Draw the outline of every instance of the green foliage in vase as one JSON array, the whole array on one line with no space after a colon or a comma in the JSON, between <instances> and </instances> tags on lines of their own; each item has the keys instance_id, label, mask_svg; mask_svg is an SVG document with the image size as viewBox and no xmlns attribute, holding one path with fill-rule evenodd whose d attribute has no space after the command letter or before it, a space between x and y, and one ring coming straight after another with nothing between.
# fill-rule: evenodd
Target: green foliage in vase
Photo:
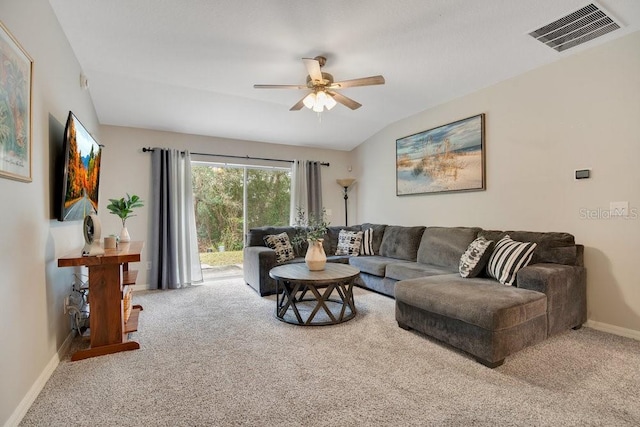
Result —
<instances>
[{"instance_id":1,"label":"green foliage in vase","mask_svg":"<svg viewBox=\"0 0 640 427\"><path fill-rule=\"evenodd\" d=\"M295 220L296 233L292 240L293 245L300 247L308 241L317 241L325 238L327 233L328 227L330 223L327 221L325 208L323 208L321 214L316 216L307 216L304 210L300 207L297 207L296 222Z\"/></svg>"},{"instance_id":2,"label":"green foliage in vase","mask_svg":"<svg viewBox=\"0 0 640 427\"><path fill-rule=\"evenodd\" d=\"M131 195L131 196L127 192L126 197L118 199L109 199L110 204L107 207L111 214L117 215L121 219L123 227L125 227L126 221L129 217L137 216L133 214L133 209L144 206L143 201L136 195Z\"/></svg>"}]
</instances>

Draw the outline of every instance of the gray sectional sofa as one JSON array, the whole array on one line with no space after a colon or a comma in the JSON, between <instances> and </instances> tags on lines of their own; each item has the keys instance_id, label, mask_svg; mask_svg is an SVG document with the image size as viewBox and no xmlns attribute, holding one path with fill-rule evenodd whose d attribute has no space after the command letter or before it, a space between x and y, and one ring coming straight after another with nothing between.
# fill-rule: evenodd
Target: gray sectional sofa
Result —
<instances>
[{"instance_id":1,"label":"gray sectional sofa","mask_svg":"<svg viewBox=\"0 0 640 427\"><path fill-rule=\"evenodd\" d=\"M356 285L396 298L396 320L402 329L413 329L468 353L489 367L499 366L508 355L534 344L554 334L572 328L579 328L586 320L586 271L583 265L583 246L575 244L573 235L565 233L484 230L476 227L456 227L390 226L375 224L364 224L350 227L330 227L323 243L329 262L349 263L362 271ZM513 286L506 286L485 274L472 278L462 278L458 271L460 258L472 241L480 236L496 241L507 234L516 241L537 243L531 263L518 272ZM292 227L266 227L249 230L244 251L244 276L246 283L262 295L275 293L275 283L269 276L269 270L276 265L275 252L264 245L263 236L285 232L292 238L296 230ZM373 228L373 248L375 255L350 257L334 255L340 229L363 230ZM294 260L286 262L304 262L304 248L300 248Z\"/></svg>"}]
</instances>

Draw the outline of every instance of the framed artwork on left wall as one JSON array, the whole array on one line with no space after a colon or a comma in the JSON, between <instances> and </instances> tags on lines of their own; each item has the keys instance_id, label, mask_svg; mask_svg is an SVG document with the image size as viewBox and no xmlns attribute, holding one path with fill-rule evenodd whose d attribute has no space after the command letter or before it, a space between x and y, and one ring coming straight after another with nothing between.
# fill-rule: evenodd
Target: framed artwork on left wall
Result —
<instances>
[{"instance_id":1,"label":"framed artwork on left wall","mask_svg":"<svg viewBox=\"0 0 640 427\"><path fill-rule=\"evenodd\" d=\"M31 157L32 144L31 113L32 69L33 61L27 53L4 25L0 21L0 176L26 182L32 182Z\"/></svg>"}]
</instances>

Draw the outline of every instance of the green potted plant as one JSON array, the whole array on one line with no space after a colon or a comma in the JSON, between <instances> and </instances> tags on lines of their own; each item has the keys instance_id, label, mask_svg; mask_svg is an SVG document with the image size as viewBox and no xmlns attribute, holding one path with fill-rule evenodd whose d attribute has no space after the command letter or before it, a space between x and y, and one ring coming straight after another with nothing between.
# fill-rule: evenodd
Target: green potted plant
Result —
<instances>
[{"instance_id":1,"label":"green potted plant","mask_svg":"<svg viewBox=\"0 0 640 427\"><path fill-rule=\"evenodd\" d=\"M319 270L323 270L326 263L326 256L323 246L323 241L328 229L329 223L326 218L326 212L323 207L321 215L308 217L302 208L298 207L295 225L296 225L296 233L292 240L294 245L298 247L303 247L304 243L309 243L305 257L305 262L308 268L313 271Z\"/></svg>"},{"instance_id":2,"label":"green potted plant","mask_svg":"<svg viewBox=\"0 0 640 427\"><path fill-rule=\"evenodd\" d=\"M130 242L130 237L126 225L126 220L131 217L136 216L133 212L133 208L138 208L144 206L143 201L136 195L129 195L127 192L126 197L118 199L109 199L109 205L107 205L107 209L109 209L110 213L116 215L121 219L123 228L122 229L119 240L121 242Z\"/></svg>"}]
</instances>

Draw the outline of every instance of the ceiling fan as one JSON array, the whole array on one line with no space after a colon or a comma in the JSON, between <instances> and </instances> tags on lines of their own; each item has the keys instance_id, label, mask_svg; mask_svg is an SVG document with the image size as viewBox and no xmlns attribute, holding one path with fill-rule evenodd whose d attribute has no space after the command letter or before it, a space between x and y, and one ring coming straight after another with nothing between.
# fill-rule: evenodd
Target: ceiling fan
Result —
<instances>
[{"instance_id":1,"label":"ceiling fan","mask_svg":"<svg viewBox=\"0 0 640 427\"><path fill-rule=\"evenodd\" d=\"M257 84L253 88L264 89L307 89L311 91L293 106L289 110L294 111L300 110L304 106L318 113L322 112L325 108L329 110L334 107L337 103L341 103L352 110L354 110L362 106L361 104L352 99L337 92L335 90L346 88L360 86L379 85L385 83L384 77L380 75L336 82L331 74L323 72L320 69L326 64L326 58L322 56L318 56L312 59L310 58L302 58L308 73L305 85L279 85Z\"/></svg>"}]
</instances>

